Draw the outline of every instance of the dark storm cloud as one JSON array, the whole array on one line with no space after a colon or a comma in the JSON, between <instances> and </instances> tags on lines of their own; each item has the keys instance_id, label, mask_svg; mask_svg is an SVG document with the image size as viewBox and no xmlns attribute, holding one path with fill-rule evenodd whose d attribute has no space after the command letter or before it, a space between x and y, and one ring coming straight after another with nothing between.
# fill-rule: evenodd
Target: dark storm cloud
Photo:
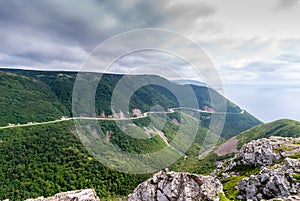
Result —
<instances>
[{"instance_id":1,"label":"dark storm cloud","mask_svg":"<svg viewBox=\"0 0 300 201\"><path fill-rule=\"evenodd\" d=\"M32 60L46 64L54 60L59 60L71 62L73 61L78 62L94 48L106 39L120 32L136 28L142 28L150 26L156 26L164 21L164 17L149 1L132 1L126 4L122 1L118 0L101 1L93 0L82 1L72 0L59 1L57 0L12 0L8 1L0 0L1 5L0 8L0 52L2 56L0 60L0 66L11 63L2 59L13 57L23 59Z\"/></svg>"}]
</instances>

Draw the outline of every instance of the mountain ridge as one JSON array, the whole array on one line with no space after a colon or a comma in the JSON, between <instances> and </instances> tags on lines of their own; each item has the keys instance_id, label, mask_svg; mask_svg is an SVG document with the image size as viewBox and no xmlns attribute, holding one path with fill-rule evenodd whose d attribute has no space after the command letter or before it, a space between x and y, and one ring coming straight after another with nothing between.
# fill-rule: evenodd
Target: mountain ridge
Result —
<instances>
[{"instance_id":1,"label":"mountain ridge","mask_svg":"<svg viewBox=\"0 0 300 201\"><path fill-rule=\"evenodd\" d=\"M3 95L0 99L1 106L0 113L0 125L24 123L30 125L22 127L8 127L0 130L0 155L1 161L5 161L0 170L1 174L0 199L10 198L19 199L42 196L50 196L59 192L84 188L92 188L96 190L101 199L128 195L136 185L150 176L146 174L142 175L136 175L121 173L109 169L93 158L81 142L76 131L74 120L67 118L72 116L72 96L74 82L77 74L73 72L53 72L0 70L0 91ZM210 105L209 93L214 94L218 100L224 101L228 107L228 113L220 140L227 139L261 122L217 93L205 87L191 86L196 95L199 108L210 112L189 111L169 113L165 116L164 126L160 127L161 122L152 122L151 116L135 119L128 123L123 118L124 124L120 127L113 121L106 121L102 119L89 123L92 130L97 123L104 130L91 138L98 137L102 139L101 145L117 146L124 153L150 153L168 147L168 142L172 142L183 120L193 123L196 116L200 116L199 127L193 142L184 154L181 148L180 143L185 145L188 139L184 139L179 143L167 148L177 150L178 161L169 167L173 170L184 170L198 173L197 168L210 164L213 157L203 163L197 158L201 149L211 146L220 136L209 129L210 115L215 115L213 109L217 110ZM125 116L138 115L147 112L156 111L154 106L160 105L159 110L164 111L177 106L178 102L171 92L157 85L141 87L132 97L130 104L130 109L137 109L141 111L136 114L125 114ZM102 76L102 80L96 91L96 111L89 115L95 117L104 116L108 120L114 115L110 108L111 96L114 88L122 76L110 74ZM147 76L133 76L127 77L133 82L142 78L158 80L179 91L185 90L187 86L177 86L161 77ZM33 122L45 122L61 118L63 117L68 120L49 124L37 125ZM135 167L139 161L133 161L130 168ZM185 131L186 138L192 137L190 132ZM157 129L161 131L165 138L165 142ZM145 139L135 139L136 134ZM131 134L132 136L124 134L123 130ZM119 158L115 157L114 161L118 162ZM119 113L116 118L122 118ZM184 101L189 102L189 97Z\"/></svg>"},{"instance_id":2,"label":"mountain ridge","mask_svg":"<svg viewBox=\"0 0 300 201\"><path fill-rule=\"evenodd\" d=\"M4 69L0 69L1 74L0 79L1 86L0 91L3 95L0 100L2 108L0 108L0 116L5 117L0 119L0 125L4 126L9 123L16 124L20 123L37 122L48 120L54 120L59 119L63 116L72 117L72 99L73 87L76 76L76 72L34 71ZM227 107L227 112L236 114L228 114L225 121L223 136L228 138L256 125L262 123L247 112L240 114L242 110L231 102L212 90L205 87L192 86L199 105L198 108L202 109L211 108L209 94L226 103ZM150 111L151 107L157 105L161 106L166 110L173 107L179 107L178 102L172 93L163 87L151 85L140 88L134 93L130 101L129 109L139 108L142 112L146 112ZM100 116L103 112L107 115L112 115L110 107L112 94L115 86L122 77L122 75L106 74L102 76L101 82L98 86L95 99L96 115ZM132 81L140 80L144 77L154 79L158 79L179 91L186 91L184 86L179 86L175 85L161 77L143 76L141 77L131 76ZM210 120L203 113L202 118L203 126L208 128ZM13 104L16 99L22 100L21 105L17 102ZM38 87L46 87L46 93ZM26 111L20 110L19 108L30 108ZM21 88L18 92L13 89L17 87ZM189 102L189 97L185 97L188 99L184 102ZM17 83L23 83L22 85Z\"/></svg>"}]
</instances>

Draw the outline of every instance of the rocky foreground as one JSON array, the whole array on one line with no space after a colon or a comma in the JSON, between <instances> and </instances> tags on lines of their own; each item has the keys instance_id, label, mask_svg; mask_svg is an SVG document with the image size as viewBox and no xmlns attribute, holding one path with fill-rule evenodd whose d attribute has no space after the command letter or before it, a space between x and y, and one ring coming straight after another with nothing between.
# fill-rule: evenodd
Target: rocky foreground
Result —
<instances>
[{"instance_id":1,"label":"rocky foreground","mask_svg":"<svg viewBox=\"0 0 300 201\"><path fill-rule=\"evenodd\" d=\"M264 198L287 198L291 201L293 197L295 200L300 200L300 183L295 179L293 175L299 170L300 166L300 162L295 159L286 158L284 165L275 165L274 167L270 168L263 167L257 175L252 175L248 178L243 179L239 181L238 185L238 189L240 192L239 199L244 200L261 200Z\"/></svg>"},{"instance_id":2,"label":"rocky foreground","mask_svg":"<svg viewBox=\"0 0 300 201\"><path fill-rule=\"evenodd\" d=\"M219 195L223 194L221 182L217 179L211 176L201 176L194 174L173 172L167 169L161 171L157 173L151 178L141 184L137 187L133 193L128 196L128 201L177 201L196 200L219 201Z\"/></svg>"},{"instance_id":3,"label":"rocky foreground","mask_svg":"<svg viewBox=\"0 0 300 201\"><path fill-rule=\"evenodd\" d=\"M233 158L218 165L219 169L214 172L214 174L219 174L221 178L226 178L230 180L233 177L240 176L238 172L234 172L238 169L242 169L246 167L261 167L257 174L251 175L240 180L235 188L239 191L238 200L250 200L254 201L263 200L286 200L293 201L300 200L300 138L271 137L267 139L261 139L252 141L245 145L237 152Z\"/></svg>"},{"instance_id":4,"label":"rocky foreground","mask_svg":"<svg viewBox=\"0 0 300 201\"><path fill-rule=\"evenodd\" d=\"M46 198L42 197L41 197L34 199L28 199L24 201L100 201L99 197L97 197L96 192L92 189L86 189L84 190L69 191L67 192L59 193L51 197ZM10 201L8 200L3 200L6 201Z\"/></svg>"},{"instance_id":5,"label":"rocky foreground","mask_svg":"<svg viewBox=\"0 0 300 201\"><path fill-rule=\"evenodd\" d=\"M218 163L218 169L210 176L202 176L186 173L178 173L167 170L161 171L137 187L133 193L128 196L128 201L166 201L189 200L205 200L218 201L223 194L223 190L221 182L224 178L228 181L232 180L235 181L235 178L241 178L236 184L234 188L239 194L232 199L239 200L255 201L262 200L279 201L277 200L300 201L300 138L292 138L272 137L268 139L261 139L252 141L246 144L237 152L233 158ZM242 175L243 170L252 169L258 169L257 173L249 176Z\"/></svg>"}]
</instances>

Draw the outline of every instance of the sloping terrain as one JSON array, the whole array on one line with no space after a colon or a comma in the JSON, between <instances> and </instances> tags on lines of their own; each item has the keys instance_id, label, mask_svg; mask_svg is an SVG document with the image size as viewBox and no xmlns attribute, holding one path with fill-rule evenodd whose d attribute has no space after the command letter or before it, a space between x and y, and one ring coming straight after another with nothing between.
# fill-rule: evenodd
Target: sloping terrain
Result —
<instances>
[{"instance_id":1,"label":"sloping terrain","mask_svg":"<svg viewBox=\"0 0 300 201\"><path fill-rule=\"evenodd\" d=\"M73 88L77 73L73 72L55 72L33 71L1 69L0 84L0 91L2 95L0 99L0 126L4 126L10 123L14 124L32 122L40 122L59 119L63 116L72 116L72 100ZM210 95L220 102L225 102L227 106L226 111L227 113L222 137L227 139L240 133L241 132L261 123L261 122L216 92L203 86L197 86L191 85L196 97L200 109L211 107L210 99ZM149 85L140 88L134 93L130 100L129 109L129 113L132 109L137 108L143 113L149 111L151 107L158 105L166 109L180 106L175 96L166 88L156 85ZM95 98L95 108L97 115L105 114L107 116L112 115L111 104L111 99L113 91L119 80L122 79L123 75L104 74L97 88ZM128 83L136 84L144 80L152 80L165 86L181 93L185 93L190 86L184 85L176 85L161 77L148 75L143 75L139 76L127 76ZM200 113L202 121L201 126L208 128L210 121L210 113ZM186 95L184 102L186 107L193 107L193 105L189 105L191 96ZM126 116L127 111L123 111ZM220 113L225 111L216 111Z\"/></svg>"},{"instance_id":2,"label":"sloping terrain","mask_svg":"<svg viewBox=\"0 0 300 201\"><path fill-rule=\"evenodd\" d=\"M64 104L62 104L50 87L48 85L41 81L30 77L22 76L10 73L5 73L0 71L0 126L7 125L9 122L14 124L21 123L33 122L35 121L40 122L52 120L57 119L66 114L69 114Z\"/></svg>"},{"instance_id":3,"label":"sloping terrain","mask_svg":"<svg viewBox=\"0 0 300 201\"><path fill-rule=\"evenodd\" d=\"M93 158L82 144L78 137L72 120L54 123L49 121L59 119L63 116L72 116L72 99L73 87L76 73L62 72L47 72L8 70L0 70L0 92L4 95L0 97L0 158L2 162L0 169L0 200L9 198L13 200L43 196L49 196L64 191L87 188L94 188L100 197L109 199L116 196L127 196L137 184L149 177L149 175L132 175L110 170ZM109 120L109 115L114 115L110 105L112 92L122 75L111 75L105 74L97 88L96 97L96 116L104 115L106 119L98 122L103 130L101 135L97 132L91 134L91 139L100 138L103 146L117 146L123 153L151 153L165 148L180 158L170 169L176 171L184 171L194 173L209 173L214 166L215 154L212 154L204 160L199 160L198 156L200 151L211 146L219 136L212 131L207 136L211 113L200 113L201 120L198 131L193 142L187 151L181 149L192 137L192 132L186 130L184 136L180 143L172 143L183 121L194 126L195 119L193 113L186 113L174 112L166 114L166 121L161 129L159 125L163 122L152 122L151 115L127 122L125 118L120 129L115 122ZM139 88L130 100L130 109L138 108L141 113L148 112L151 107L159 104L166 111L171 108L180 106L173 94L165 88L155 85ZM222 137L229 138L261 122L226 99L228 113ZM201 86L191 86L197 96L197 100L200 108L211 107L208 93L212 93L221 100L226 100L216 92ZM158 79L175 90L184 91L187 86L179 86L157 76L132 76L128 78L133 82L143 79ZM29 124L25 127L16 127L2 128L9 123L15 124L29 122L46 122L42 125ZM123 155L116 155L112 162L117 162ZM138 160L130 164L132 168L137 167ZM108 157L101 156L107 160L112 160ZM150 159L148 164L155 165ZM188 107L189 96L186 101Z\"/></svg>"},{"instance_id":4,"label":"sloping terrain","mask_svg":"<svg viewBox=\"0 0 300 201\"><path fill-rule=\"evenodd\" d=\"M262 138L267 138L271 136L293 137L300 137L300 122L293 120L286 119L282 119L273 122L261 125L259 125L244 132L237 136L236 135L236 140L237 138L239 142L238 144L238 148L240 148L246 143L250 142L250 141Z\"/></svg>"},{"instance_id":5,"label":"sloping terrain","mask_svg":"<svg viewBox=\"0 0 300 201\"><path fill-rule=\"evenodd\" d=\"M216 163L219 161L225 160L233 157L236 152L245 144L257 139L266 138L274 136L283 137L300 137L300 122L286 119L281 119L283 120L279 120L254 127L228 140L224 141L218 145L211 148L209 152L202 154L200 160L194 160L191 166L195 166L195 164L198 164L198 168L193 172L201 174L209 174L217 167Z\"/></svg>"},{"instance_id":6,"label":"sloping terrain","mask_svg":"<svg viewBox=\"0 0 300 201\"><path fill-rule=\"evenodd\" d=\"M9 128L0 130L0 158L1 162L0 171L0 200L8 199L13 200L22 200L42 196L51 196L57 193L65 191L87 188L91 188L95 189L100 197L112 197L115 195L128 195L136 185L148 177L145 175L130 175L111 170L94 159L87 151L79 139L73 132L75 129L72 121L67 121L59 123L19 128ZM140 150L151 151L165 146L164 142L157 136L152 139L149 139L145 147L145 143L124 138L119 140L121 133L116 132L111 136L111 140L118 144L125 150L129 152L135 152Z\"/></svg>"}]
</instances>

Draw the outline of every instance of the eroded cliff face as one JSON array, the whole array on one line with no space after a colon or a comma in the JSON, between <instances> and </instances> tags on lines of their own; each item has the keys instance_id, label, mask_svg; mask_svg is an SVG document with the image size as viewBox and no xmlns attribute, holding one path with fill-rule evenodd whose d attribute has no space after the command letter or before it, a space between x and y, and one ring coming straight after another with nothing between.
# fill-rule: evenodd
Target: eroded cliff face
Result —
<instances>
[{"instance_id":1,"label":"eroded cliff face","mask_svg":"<svg viewBox=\"0 0 300 201\"><path fill-rule=\"evenodd\" d=\"M128 196L128 201L185 201L200 200L219 201L219 194L222 193L223 194L221 182L217 178L210 176L201 176L194 174L170 171L167 169L161 171L157 173L151 178L141 184L135 189L133 193Z\"/></svg>"}]
</instances>

